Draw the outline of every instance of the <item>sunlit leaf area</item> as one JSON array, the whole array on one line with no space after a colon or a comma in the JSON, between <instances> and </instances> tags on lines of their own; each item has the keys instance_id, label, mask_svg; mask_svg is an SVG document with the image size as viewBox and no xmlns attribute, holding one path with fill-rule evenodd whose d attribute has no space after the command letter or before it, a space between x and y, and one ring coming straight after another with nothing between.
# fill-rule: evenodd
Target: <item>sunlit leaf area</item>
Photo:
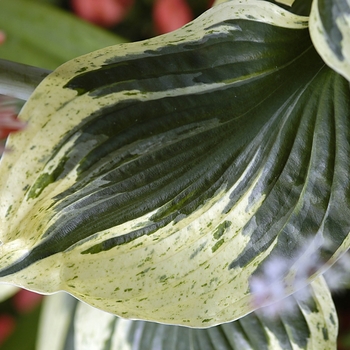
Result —
<instances>
[{"instance_id":1,"label":"sunlit leaf area","mask_svg":"<svg viewBox=\"0 0 350 350\"><path fill-rule=\"evenodd\" d=\"M350 349L350 100L350 0L0 0L0 350L27 350L346 350Z\"/></svg>"}]
</instances>

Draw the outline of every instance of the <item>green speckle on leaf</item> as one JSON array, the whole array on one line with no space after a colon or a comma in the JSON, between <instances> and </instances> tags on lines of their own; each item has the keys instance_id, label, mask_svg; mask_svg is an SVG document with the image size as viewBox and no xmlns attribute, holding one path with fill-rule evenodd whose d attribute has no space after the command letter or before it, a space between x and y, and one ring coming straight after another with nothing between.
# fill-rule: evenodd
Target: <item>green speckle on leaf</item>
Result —
<instances>
[{"instance_id":1,"label":"green speckle on leaf","mask_svg":"<svg viewBox=\"0 0 350 350\"><path fill-rule=\"evenodd\" d=\"M206 246L207 242L203 242L205 243L202 243L199 247L195 249L195 251L191 254L190 259L192 259L196 256L197 256L200 251L202 251L205 246Z\"/></svg>"},{"instance_id":2,"label":"green speckle on leaf","mask_svg":"<svg viewBox=\"0 0 350 350\"><path fill-rule=\"evenodd\" d=\"M212 252L214 253L224 242L224 239L220 239L212 248Z\"/></svg>"},{"instance_id":3,"label":"green speckle on leaf","mask_svg":"<svg viewBox=\"0 0 350 350\"><path fill-rule=\"evenodd\" d=\"M5 217L9 217L7 216L11 213L12 209L12 205L10 205L7 210Z\"/></svg>"},{"instance_id":4,"label":"green speckle on leaf","mask_svg":"<svg viewBox=\"0 0 350 350\"><path fill-rule=\"evenodd\" d=\"M65 164L68 158L67 157L63 157L55 168L55 170L51 173L44 173L40 175L38 179L31 188L28 194L28 198L33 199L37 198L47 186L55 181L56 181L57 177L63 172Z\"/></svg>"},{"instance_id":5,"label":"green speckle on leaf","mask_svg":"<svg viewBox=\"0 0 350 350\"><path fill-rule=\"evenodd\" d=\"M147 269L143 270L136 275L137 276L141 276L139 275L144 276L144 274L148 272L150 269L151 268L145 268Z\"/></svg>"},{"instance_id":6,"label":"green speckle on leaf","mask_svg":"<svg viewBox=\"0 0 350 350\"><path fill-rule=\"evenodd\" d=\"M328 332L327 328L324 328L323 326L322 331L324 340L327 341L329 340Z\"/></svg>"},{"instance_id":7,"label":"green speckle on leaf","mask_svg":"<svg viewBox=\"0 0 350 350\"><path fill-rule=\"evenodd\" d=\"M205 319L201 322L203 323L207 323L211 321L213 319L211 318L209 319Z\"/></svg>"},{"instance_id":8,"label":"green speckle on leaf","mask_svg":"<svg viewBox=\"0 0 350 350\"><path fill-rule=\"evenodd\" d=\"M33 199L37 198L39 196L46 186L47 186L52 182L54 181L52 175L47 173L45 173L41 175L35 183L30 190L28 194L28 198Z\"/></svg>"},{"instance_id":9,"label":"green speckle on leaf","mask_svg":"<svg viewBox=\"0 0 350 350\"><path fill-rule=\"evenodd\" d=\"M167 279L168 279L166 275L162 275L160 278L160 282L164 283L164 281L165 283Z\"/></svg>"},{"instance_id":10,"label":"green speckle on leaf","mask_svg":"<svg viewBox=\"0 0 350 350\"><path fill-rule=\"evenodd\" d=\"M76 74L85 72L88 68L89 67L83 67L81 68L75 72Z\"/></svg>"},{"instance_id":11,"label":"green speckle on leaf","mask_svg":"<svg viewBox=\"0 0 350 350\"><path fill-rule=\"evenodd\" d=\"M221 224L220 224L214 232L213 235L215 239L219 239L225 233L226 229L230 227L232 223L231 221L225 221Z\"/></svg>"}]
</instances>

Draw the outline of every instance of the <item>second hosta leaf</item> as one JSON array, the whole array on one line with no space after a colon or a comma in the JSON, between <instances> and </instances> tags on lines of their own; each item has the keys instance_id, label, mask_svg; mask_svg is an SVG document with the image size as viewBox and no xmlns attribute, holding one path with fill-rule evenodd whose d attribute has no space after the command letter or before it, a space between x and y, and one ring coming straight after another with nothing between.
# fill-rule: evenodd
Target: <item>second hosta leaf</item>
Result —
<instances>
[{"instance_id":1,"label":"second hosta leaf","mask_svg":"<svg viewBox=\"0 0 350 350\"><path fill-rule=\"evenodd\" d=\"M1 161L0 209L2 250L0 264L0 280L45 293L64 290L96 307L126 317L199 327L206 327L238 318L253 310L248 280L263 260L273 254L283 254L292 259L298 256L300 246L317 234L335 243L324 258L335 259L339 247L345 248L350 224L349 187L349 84L326 66L314 50L309 38L306 18L293 15L269 3L258 1L231 1L215 7L179 31L143 42L110 47L78 58L60 67L39 86L20 115L28 121L28 130L12 138L9 145L12 149Z\"/></svg>"},{"instance_id":2,"label":"second hosta leaf","mask_svg":"<svg viewBox=\"0 0 350 350\"><path fill-rule=\"evenodd\" d=\"M349 40L350 26L350 0L313 0L312 9L310 16L310 31L312 39L316 48L326 63L336 71L343 75L346 79L350 80L350 67L349 63L350 55L350 44Z\"/></svg>"},{"instance_id":3,"label":"second hosta leaf","mask_svg":"<svg viewBox=\"0 0 350 350\"><path fill-rule=\"evenodd\" d=\"M153 349L164 350L283 350L305 349L309 350L326 349L335 349L338 326L336 313L332 299L325 281L320 276L307 287L310 298L306 300L297 300L292 295L282 301L293 305L292 311L285 313L279 317L267 317L259 312L254 312L236 321L204 329L194 329L186 327L166 325L150 322L126 320L96 309L84 303L74 303L74 299L63 293L58 294L45 298L39 334L38 350L103 350L118 350L122 349L145 350ZM60 340L61 346L57 343L56 339Z\"/></svg>"}]
</instances>

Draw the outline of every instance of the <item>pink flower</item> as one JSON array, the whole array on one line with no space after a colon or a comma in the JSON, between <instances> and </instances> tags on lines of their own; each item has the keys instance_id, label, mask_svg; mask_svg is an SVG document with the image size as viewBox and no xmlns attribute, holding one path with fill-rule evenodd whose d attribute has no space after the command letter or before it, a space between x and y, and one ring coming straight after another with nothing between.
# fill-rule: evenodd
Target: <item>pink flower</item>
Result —
<instances>
[{"instance_id":1,"label":"pink flower","mask_svg":"<svg viewBox=\"0 0 350 350\"><path fill-rule=\"evenodd\" d=\"M0 45L4 43L6 39L6 35L5 32L4 32L0 30Z\"/></svg>"},{"instance_id":2,"label":"pink flower","mask_svg":"<svg viewBox=\"0 0 350 350\"><path fill-rule=\"evenodd\" d=\"M122 21L134 3L134 0L71 0L71 4L74 11L78 16L88 21L101 26L106 27L111 27L117 24Z\"/></svg>"},{"instance_id":3,"label":"pink flower","mask_svg":"<svg viewBox=\"0 0 350 350\"><path fill-rule=\"evenodd\" d=\"M163 34L177 29L189 22L193 19L193 15L189 6L185 0L156 0L154 5L153 12L153 19L155 24L156 30L158 34Z\"/></svg>"},{"instance_id":4,"label":"pink flower","mask_svg":"<svg viewBox=\"0 0 350 350\"><path fill-rule=\"evenodd\" d=\"M35 307L39 305L43 298L43 295L26 290L22 289L20 291L13 296L12 301L17 311L21 313L26 313L31 311L35 309Z\"/></svg>"},{"instance_id":5,"label":"pink flower","mask_svg":"<svg viewBox=\"0 0 350 350\"><path fill-rule=\"evenodd\" d=\"M0 140L5 138L12 132L16 132L23 129L27 124L17 118L17 111L18 109L16 105L15 99L8 97L0 95ZM3 147L0 145L0 153L3 151Z\"/></svg>"},{"instance_id":6,"label":"pink flower","mask_svg":"<svg viewBox=\"0 0 350 350\"><path fill-rule=\"evenodd\" d=\"M2 314L1 316L0 314L0 346L5 342L8 337L12 334L15 328L15 324L16 322L14 317L10 315L6 314Z\"/></svg>"},{"instance_id":7,"label":"pink flower","mask_svg":"<svg viewBox=\"0 0 350 350\"><path fill-rule=\"evenodd\" d=\"M15 132L22 129L25 125L25 123L24 123L18 119L17 120L17 115L13 113L14 112L10 109L4 109L0 110L0 138L2 139L8 136L11 132Z\"/></svg>"}]
</instances>

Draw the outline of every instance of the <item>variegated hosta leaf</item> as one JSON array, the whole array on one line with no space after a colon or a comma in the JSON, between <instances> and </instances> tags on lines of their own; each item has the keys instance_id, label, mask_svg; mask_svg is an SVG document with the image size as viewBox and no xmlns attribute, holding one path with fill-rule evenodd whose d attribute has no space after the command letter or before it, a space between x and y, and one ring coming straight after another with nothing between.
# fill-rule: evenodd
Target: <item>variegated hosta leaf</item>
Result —
<instances>
[{"instance_id":1,"label":"variegated hosta leaf","mask_svg":"<svg viewBox=\"0 0 350 350\"><path fill-rule=\"evenodd\" d=\"M1 239L3 243L0 264L1 280L45 293L65 290L92 305L124 317L200 327L206 327L238 318L253 310L248 280L264 259L272 254L283 254L290 258L298 256L301 245L317 234L335 242L333 248L324 254L326 259L336 259L339 250L346 249L350 223L349 188L350 147L349 142L349 83L325 65L313 48L307 31L307 20L262 1L231 1L215 7L179 31L143 42L107 48L76 59L60 67L40 85L23 110L22 117L29 120L28 131L12 138L9 146L14 149L1 160Z\"/></svg>"},{"instance_id":2,"label":"variegated hosta leaf","mask_svg":"<svg viewBox=\"0 0 350 350\"><path fill-rule=\"evenodd\" d=\"M314 0L310 17L310 31L313 42L317 50L327 64L350 81L350 0Z\"/></svg>"},{"instance_id":3,"label":"variegated hosta leaf","mask_svg":"<svg viewBox=\"0 0 350 350\"><path fill-rule=\"evenodd\" d=\"M74 326L68 336L74 338L74 346L72 341L66 341L67 332L64 328L61 332L51 325L56 324L56 318L61 319L62 310L67 310L67 303L63 303L62 297L50 296L47 301L44 309L45 319L39 332L40 346L38 350L52 348L51 338L61 338L62 346L53 349L58 350L122 350L126 349L141 350L155 349L160 350L271 350L285 350L300 349L317 350L321 349L330 350L336 348L337 325L337 317L331 297L323 278L317 278L309 288L312 298L302 302L292 296L288 297L294 301L295 308L292 313L283 314L275 319L267 318L259 313L252 313L234 322L206 329L196 329L158 324L149 322L120 319L114 316L91 307L80 302L75 312L71 306L71 316L74 320ZM63 316L68 313L64 311Z\"/></svg>"}]
</instances>

